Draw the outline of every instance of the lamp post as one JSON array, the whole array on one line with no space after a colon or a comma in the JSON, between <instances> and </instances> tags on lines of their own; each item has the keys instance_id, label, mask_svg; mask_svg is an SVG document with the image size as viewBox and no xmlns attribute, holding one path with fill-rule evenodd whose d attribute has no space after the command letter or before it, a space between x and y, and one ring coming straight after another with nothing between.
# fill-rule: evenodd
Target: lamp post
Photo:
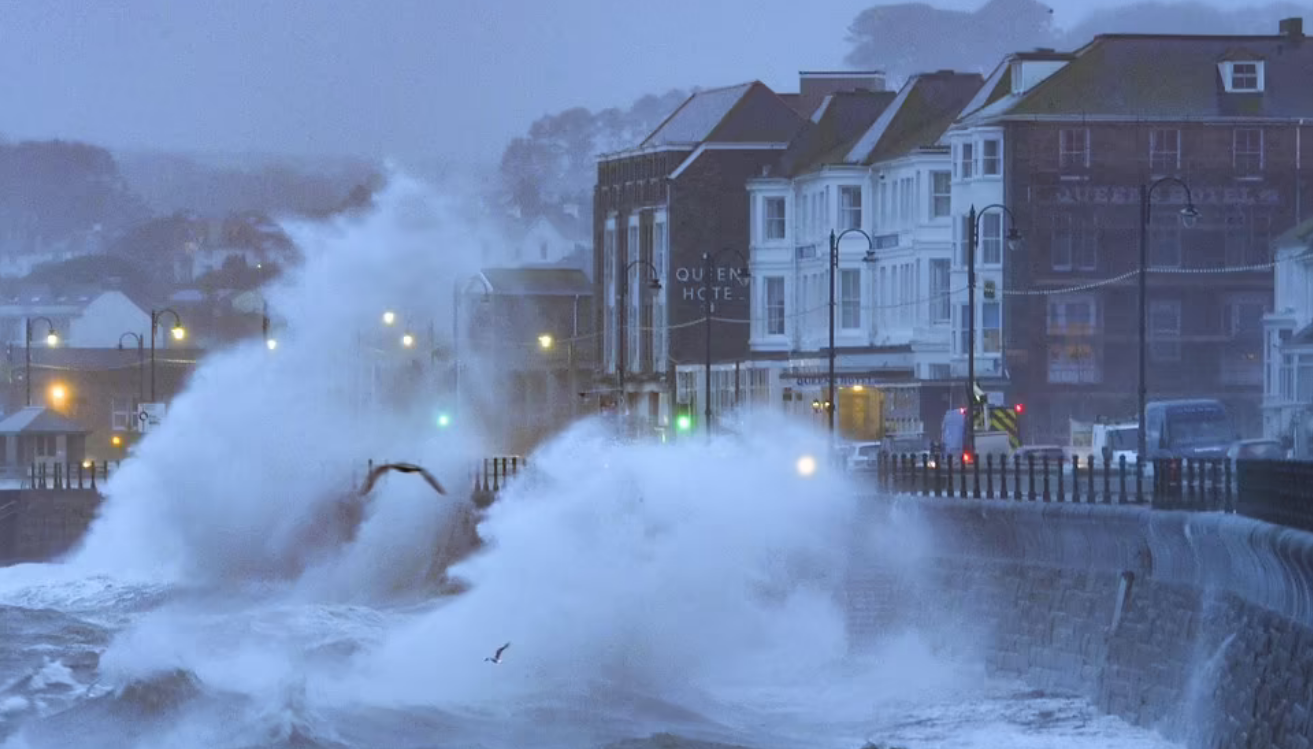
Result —
<instances>
[{"instance_id":1,"label":"lamp post","mask_svg":"<svg viewBox=\"0 0 1313 749\"><path fill-rule=\"evenodd\" d=\"M462 291L458 280L453 285L453 312L452 335L453 381L454 400L453 409L459 411L461 398L460 379L461 360L460 355L460 340L461 336L460 323L460 300L463 294L469 291L469 285ZM481 303L486 304L490 301L490 293L487 287L483 285Z\"/></svg>"},{"instance_id":2,"label":"lamp post","mask_svg":"<svg viewBox=\"0 0 1313 749\"><path fill-rule=\"evenodd\" d=\"M849 233L859 233L868 241L868 249L862 261L867 262L875 262L874 241L868 233L858 227L850 227L837 234L832 228L830 236L829 275L829 336L828 359L828 376L829 394L825 405L827 412L827 425L830 445L833 451L835 441L834 414L837 403L835 333L835 314L836 302L835 279L840 257L839 252L840 240Z\"/></svg>"},{"instance_id":3,"label":"lamp post","mask_svg":"<svg viewBox=\"0 0 1313 749\"><path fill-rule=\"evenodd\" d=\"M266 347L271 351L277 349L277 340L270 335L271 331L271 320L269 314L268 305L267 301L262 301L262 333Z\"/></svg>"},{"instance_id":4,"label":"lamp post","mask_svg":"<svg viewBox=\"0 0 1313 749\"><path fill-rule=\"evenodd\" d=\"M631 262L626 266L622 275L619 298L621 307L619 318L618 386L620 400L623 405L622 414L628 414L628 401L625 388L627 340L626 329L628 307L627 302L628 281L630 272L637 266L641 265L646 267L650 272L651 278L647 288L654 291L661 290L660 273L652 263L643 259L638 259Z\"/></svg>"},{"instance_id":5,"label":"lamp post","mask_svg":"<svg viewBox=\"0 0 1313 749\"><path fill-rule=\"evenodd\" d=\"M1138 396L1137 461L1136 478L1138 495L1140 478L1143 474L1143 462L1147 456L1145 420L1147 389L1147 294L1148 248L1147 236L1151 217L1151 200L1155 189L1166 183L1175 183L1185 191L1187 206L1180 211L1182 223L1188 228L1193 225L1199 214L1193 203L1190 188L1184 181L1174 177L1163 177L1150 184L1142 184L1140 188L1140 220L1138 289L1139 293L1138 328Z\"/></svg>"},{"instance_id":6,"label":"lamp post","mask_svg":"<svg viewBox=\"0 0 1313 749\"><path fill-rule=\"evenodd\" d=\"M1016 219L1013 213L1003 204L992 204L978 210L972 204L968 216L968 240L967 261L968 283L968 317L966 324L968 335L968 358L967 409L964 430L963 450L974 457L975 417L977 412L975 366L976 333L975 316L976 263L980 232L979 227L980 221L989 210L997 209L1007 216L1010 227L1007 233L1006 240L1010 249L1014 249L1020 244L1021 236L1016 227Z\"/></svg>"},{"instance_id":7,"label":"lamp post","mask_svg":"<svg viewBox=\"0 0 1313 749\"><path fill-rule=\"evenodd\" d=\"M711 277L718 268L717 261L723 254L730 253L737 256L742 263L739 273L740 279L749 277L748 261L742 253L734 248L726 247L714 253L704 252L703 256L704 264L702 291L704 306L705 338L705 349L704 368L706 399L704 411L704 431L708 442L711 437L712 407L711 389L712 371L712 313L713 309L711 287Z\"/></svg>"},{"instance_id":8,"label":"lamp post","mask_svg":"<svg viewBox=\"0 0 1313 749\"><path fill-rule=\"evenodd\" d=\"M185 336L185 329L177 312L168 307L162 310L151 310L151 317L150 379L150 389L151 403L155 402L156 396L156 342L160 320L165 315L171 315L174 323L171 329L171 335L176 340L182 340Z\"/></svg>"},{"instance_id":9,"label":"lamp post","mask_svg":"<svg viewBox=\"0 0 1313 749\"><path fill-rule=\"evenodd\" d=\"M124 350L124 338L130 338L135 339L138 351L138 397L139 403L144 401L145 376L144 367L145 360L144 351L144 341L141 334L130 332L125 332L120 337L118 344L118 350Z\"/></svg>"},{"instance_id":10,"label":"lamp post","mask_svg":"<svg viewBox=\"0 0 1313 749\"><path fill-rule=\"evenodd\" d=\"M49 318L42 316L30 317L25 320L25 369L26 405L30 407L32 403L31 353L32 331L32 322L44 322L47 326L48 332L46 337L48 346L55 346L58 342L58 336L53 323Z\"/></svg>"}]
</instances>

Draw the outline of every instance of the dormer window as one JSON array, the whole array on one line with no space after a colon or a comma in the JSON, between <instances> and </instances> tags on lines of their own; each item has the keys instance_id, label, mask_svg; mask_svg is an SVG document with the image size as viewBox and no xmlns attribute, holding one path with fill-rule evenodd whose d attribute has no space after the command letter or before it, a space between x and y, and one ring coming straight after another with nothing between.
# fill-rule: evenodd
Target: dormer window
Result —
<instances>
[{"instance_id":1,"label":"dormer window","mask_svg":"<svg viewBox=\"0 0 1313 749\"><path fill-rule=\"evenodd\" d=\"M1237 50L1227 54L1219 63L1219 72L1221 76L1224 90L1229 93L1259 93L1263 91L1265 80L1264 61L1251 53Z\"/></svg>"},{"instance_id":2,"label":"dormer window","mask_svg":"<svg viewBox=\"0 0 1313 749\"><path fill-rule=\"evenodd\" d=\"M1236 91L1255 91L1259 90L1258 62L1238 62L1232 64L1231 79L1231 90Z\"/></svg>"}]
</instances>

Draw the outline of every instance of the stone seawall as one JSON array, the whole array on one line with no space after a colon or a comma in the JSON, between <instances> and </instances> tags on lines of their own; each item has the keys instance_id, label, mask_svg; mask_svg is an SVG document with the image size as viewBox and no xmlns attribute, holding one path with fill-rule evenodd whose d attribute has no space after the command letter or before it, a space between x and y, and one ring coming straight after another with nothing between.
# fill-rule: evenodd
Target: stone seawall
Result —
<instances>
[{"instance_id":1,"label":"stone seawall","mask_svg":"<svg viewBox=\"0 0 1313 749\"><path fill-rule=\"evenodd\" d=\"M1232 515L1154 511L1137 508L902 498L872 499L893 548L877 551L854 565L849 608L850 626L858 638L890 624L891 608L909 624L954 622L953 637L972 638L995 674L1020 677L1039 688L1082 692L1102 709L1196 747L1310 749L1313 724L1313 536Z\"/></svg>"},{"instance_id":2,"label":"stone seawall","mask_svg":"<svg viewBox=\"0 0 1313 749\"><path fill-rule=\"evenodd\" d=\"M98 491L87 489L26 489L22 490L0 490L0 564L47 561L66 553L82 538L93 519L102 499Z\"/></svg>"}]
</instances>

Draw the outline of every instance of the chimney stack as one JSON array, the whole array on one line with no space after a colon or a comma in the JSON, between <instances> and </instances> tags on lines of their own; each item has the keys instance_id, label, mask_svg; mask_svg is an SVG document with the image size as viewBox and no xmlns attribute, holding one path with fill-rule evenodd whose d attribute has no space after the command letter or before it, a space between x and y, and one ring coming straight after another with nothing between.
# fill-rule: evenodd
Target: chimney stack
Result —
<instances>
[{"instance_id":1,"label":"chimney stack","mask_svg":"<svg viewBox=\"0 0 1313 749\"><path fill-rule=\"evenodd\" d=\"M1304 39L1302 17L1291 17L1279 21L1279 33L1287 37L1292 43L1299 44Z\"/></svg>"}]
</instances>

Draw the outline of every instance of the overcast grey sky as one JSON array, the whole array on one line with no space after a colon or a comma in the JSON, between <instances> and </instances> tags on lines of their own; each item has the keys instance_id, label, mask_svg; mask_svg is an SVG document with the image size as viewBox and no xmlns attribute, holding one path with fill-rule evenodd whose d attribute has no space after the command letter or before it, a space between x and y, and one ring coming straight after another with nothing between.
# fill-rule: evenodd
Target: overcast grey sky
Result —
<instances>
[{"instance_id":1,"label":"overcast grey sky","mask_svg":"<svg viewBox=\"0 0 1313 749\"><path fill-rule=\"evenodd\" d=\"M591 108L625 104L642 94L692 85L717 85L759 79L780 90L794 90L797 70L842 68L847 24L873 0L665 0L655 3L611 0L0 0L0 71L6 84L0 99L0 133L11 138L76 138L124 148L414 157L453 156L465 161L496 159L506 141L543 114L579 104ZM1059 25L1069 25L1090 8L1121 4L1118 0L1049 0ZM984 0L935 0L938 7L977 8ZM1244 0L1215 0L1226 7Z\"/></svg>"}]
</instances>

